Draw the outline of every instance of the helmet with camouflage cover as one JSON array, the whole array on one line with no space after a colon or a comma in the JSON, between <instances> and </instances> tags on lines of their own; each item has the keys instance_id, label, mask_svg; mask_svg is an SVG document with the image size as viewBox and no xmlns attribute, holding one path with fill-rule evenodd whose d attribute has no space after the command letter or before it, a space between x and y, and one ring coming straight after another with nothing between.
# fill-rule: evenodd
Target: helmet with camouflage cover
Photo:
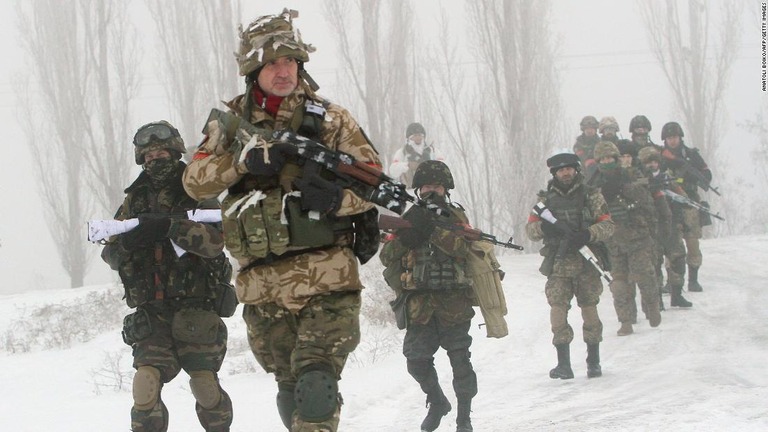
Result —
<instances>
[{"instance_id":1,"label":"helmet with camouflage cover","mask_svg":"<svg viewBox=\"0 0 768 432\"><path fill-rule=\"evenodd\" d=\"M447 190L454 189L454 181L449 168L444 162L435 160L429 160L421 163L417 167L413 177L411 187L417 189L425 185L430 185L434 184L441 185Z\"/></svg>"},{"instance_id":2,"label":"helmet with camouflage cover","mask_svg":"<svg viewBox=\"0 0 768 432\"><path fill-rule=\"evenodd\" d=\"M638 158L642 164L646 164L649 162L654 160L660 163L661 159L660 153L655 147L651 146L646 146L641 149L638 153Z\"/></svg>"},{"instance_id":3,"label":"helmet with camouflage cover","mask_svg":"<svg viewBox=\"0 0 768 432\"><path fill-rule=\"evenodd\" d=\"M182 153L186 153L185 145L177 129L165 120L161 120L143 125L137 131L133 140L136 164L141 165L144 163L144 157L147 152L163 149L169 151L175 159L180 159Z\"/></svg>"},{"instance_id":4,"label":"helmet with camouflage cover","mask_svg":"<svg viewBox=\"0 0 768 432\"><path fill-rule=\"evenodd\" d=\"M615 118L611 116L606 116L600 120L598 129L601 134L603 134L605 130L610 128L617 132L620 130L619 126Z\"/></svg>"},{"instance_id":5,"label":"helmet with camouflage cover","mask_svg":"<svg viewBox=\"0 0 768 432\"><path fill-rule=\"evenodd\" d=\"M266 64L280 57L291 57L301 62L309 62L309 54L317 50L310 44L305 44L302 40L299 30L293 26L293 18L298 18L298 11L285 9L281 14L261 16L252 22L244 29L241 24L239 28L240 48L235 54L241 76L246 76L259 69Z\"/></svg>"},{"instance_id":6,"label":"helmet with camouflage cover","mask_svg":"<svg viewBox=\"0 0 768 432\"><path fill-rule=\"evenodd\" d=\"M653 129L649 120L646 116L642 115L637 115L631 119L629 126L629 131L632 132L636 129L640 128L644 128L647 132Z\"/></svg>"},{"instance_id":7,"label":"helmet with camouflage cover","mask_svg":"<svg viewBox=\"0 0 768 432\"><path fill-rule=\"evenodd\" d=\"M597 129L599 125L598 121L597 120L594 116L586 116L584 117L583 117L580 123L580 127L581 131L583 131L588 128L592 128Z\"/></svg>"},{"instance_id":8,"label":"helmet with camouflage cover","mask_svg":"<svg viewBox=\"0 0 768 432\"><path fill-rule=\"evenodd\" d=\"M567 167L572 167L578 171L581 169L581 165L579 157L573 153L567 152L562 152L552 156L546 160L547 167L549 168L551 174L554 176L557 171L562 168Z\"/></svg>"},{"instance_id":9,"label":"helmet with camouflage cover","mask_svg":"<svg viewBox=\"0 0 768 432\"><path fill-rule=\"evenodd\" d=\"M680 138L685 137L681 126L676 122L667 122L662 128L661 135L661 139L664 140L668 137L673 136L679 136Z\"/></svg>"},{"instance_id":10,"label":"helmet with camouflage cover","mask_svg":"<svg viewBox=\"0 0 768 432\"><path fill-rule=\"evenodd\" d=\"M609 141L600 141L595 145L594 152L594 158L598 161L605 157L612 157L618 160L620 154L618 149L616 145Z\"/></svg>"}]
</instances>

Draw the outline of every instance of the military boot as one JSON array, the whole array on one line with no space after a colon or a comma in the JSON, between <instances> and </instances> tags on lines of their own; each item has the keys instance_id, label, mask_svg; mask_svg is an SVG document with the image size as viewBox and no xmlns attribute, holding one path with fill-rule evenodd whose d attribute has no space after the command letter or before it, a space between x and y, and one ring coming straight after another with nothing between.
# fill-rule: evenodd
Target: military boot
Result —
<instances>
[{"instance_id":1,"label":"military boot","mask_svg":"<svg viewBox=\"0 0 768 432\"><path fill-rule=\"evenodd\" d=\"M550 370L549 375L551 379L571 379L575 377L571 367L570 356L570 349L569 344L559 344L555 345L558 357L558 363L556 367Z\"/></svg>"},{"instance_id":2,"label":"military boot","mask_svg":"<svg viewBox=\"0 0 768 432\"><path fill-rule=\"evenodd\" d=\"M698 283L698 273L699 267L688 266L689 275L688 286L688 291L693 292L702 292L703 290L702 286Z\"/></svg>"},{"instance_id":3,"label":"military boot","mask_svg":"<svg viewBox=\"0 0 768 432\"><path fill-rule=\"evenodd\" d=\"M427 406L429 407L428 412L421 425L421 432L432 432L436 430L440 424L442 419L451 409L450 403L439 386L427 395Z\"/></svg>"},{"instance_id":4,"label":"military boot","mask_svg":"<svg viewBox=\"0 0 768 432\"><path fill-rule=\"evenodd\" d=\"M692 307L692 303L686 300L682 295L682 286L672 286L671 299L670 303L672 307Z\"/></svg>"},{"instance_id":5,"label":"military boot","mask_svg":"<svg viewBox=\"0 0 768 432\"><path fill-rule=\"evenodd\" d=\"M588 351L586 360L587 364L587 377L590 378L598 377L602 376L602 373L600 364L599 343L592 344L587 344Z\"/></svg>"},{"instance_id":6,"label":"military boot","mask_svg":"<svg viewBox=\"0 0 768 432\"><path fill-rule=\"evenodd\" d=\"M470 416L471 408L471 399L462 398L458 400L457 407L457 427L456 432L473 432L473 428L471 422Z\"/></svg>"},{"instance_id":7,"label":"military boot","mask_svg":"<svg viewBox=\"0 0 768 432\"><path fill-rule=\"evenodd\" d=\"M646 310L646 317L649 321L651 327L657 327L661 324L660 304L654 300L652 300L645 306Z\"/></svg>"},{"instance_id":8,"label":"military boot","mask_svg":"<svg viewBox=\"0 0 768 432\"><path fill-rule=\"evenodd\" d=\"M631 323L629 322L622 322L621 325L620 329L617 331L617 335L620 336L624 336L629 335L633 333L633 328Z\"/></svg>"}]
</instances>

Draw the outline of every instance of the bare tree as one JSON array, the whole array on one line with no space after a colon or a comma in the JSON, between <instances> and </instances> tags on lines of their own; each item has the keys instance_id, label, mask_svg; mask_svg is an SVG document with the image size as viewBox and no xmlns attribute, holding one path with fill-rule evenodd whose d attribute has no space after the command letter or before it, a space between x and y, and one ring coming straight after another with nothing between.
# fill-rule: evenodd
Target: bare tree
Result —
<instances>
[{"instance_id":1,"label":"bare tree","mask_svg":"<svg viewBox=\"0 0 768 432\"><path fill-rule=\"evenodd\" d=\"M17 4L17 15L22 44L28 56L30 73L18 88L21 117L40 181L40 188L49 229L72 287L82 286L91 255L82 230L84 220L92 217L96 208L111 212L122 199L122 187L131 166L125 163L131 150L126 144L129 105L136 91L134 50L124 2L115 1L81 0L66 8L55 0L33 0Z\"/></svg>"},{"instance_id":2,"label":"bare tree","mask_svg":"<svg viewBox=\"0 0 768 432\"><path fill-rule=\"evenodd\" d=\"M164 89L177 118L176 126L186 141L188 149L194 148L197 144L193 139L200 136L200 131L210 109L218 105L220 100L228 100L238 94L237 68L233 53L237 50L237 34L236 30L240 15L240 2L229 0L171 0L162 2L148 1L147 5L155 22L158 35L157 43L160 53L157 69L160 73Z\"/></svg>"},{"instance_id":3,"label":"bare tree","mask_svg":"<svg viewBox=\"0 0 768 432\"><path fill-rule=\"evenodd\" d=\"M381 153L382 160L387 164L397 145L403 141L405 126L415 120L416 108L414 63L413 58L415 39L413 11L408 2L396 0L344 0L329 2L326 17L334 34L338 36L338 47L343 63L341 67L345 72L355 94L353 95L363 107L366 116L360 119L367 133ZM357 22L361 27L355 28Z\"/></svg>"}]
</instances>

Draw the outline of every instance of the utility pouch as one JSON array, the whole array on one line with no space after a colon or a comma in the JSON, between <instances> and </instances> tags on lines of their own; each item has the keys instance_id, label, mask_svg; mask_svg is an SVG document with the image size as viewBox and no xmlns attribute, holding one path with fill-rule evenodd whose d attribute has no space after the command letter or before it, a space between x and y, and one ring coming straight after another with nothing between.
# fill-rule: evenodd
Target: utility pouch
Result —
<instances>
[{"instance_id":1,"label":"utility pouch","mask_svg":"<svg viewBox=\"0 0 768 432\"><path fill-rule=\"evenodd\" d=\"M310 218L310 212L302 211L299 197L289 196L286 200L286 208L291 246L303 247L319 247L333 244L334 240L334 234L333 225L327 216L321 215L316 219Z\"/></svg>"},{"instance_id":2,"label":"utility pouch","mask_svg":"<svg viewBox=\"0 0 768 432\"><path fill-rule=\"evenodd\" d=\"M171 331L173 338L183 342L206 344L210 344L216 341L219 332L219 328L222 323L221 319L212 311L197 309L181 309L175 313L171 325Z\"/></svg>"},{"instance_id":3,"label":"utility pouch","mask_svg":"<svg viewBox=\"0 0 768 432\"><path fill-rule=\"evenodd\" d=\"M554 269L555 257L556 253L550 245L546 245L539 251L540 255L544 257L544 259L541 264L539 270L541 274L547 277L551 275Z\"/></svg>"},{"instance_id":4,"label":"utility pouch","mask_svg":"<svg viewBox=\"0 0 768 432\"><path fill-rule=\"evenodd\" d=\"M365 212L352 216L352 221L354 225L354 239L353 252L359 260L362 265L368 262L377 252L379 248L381 236L378 224L378 211L375 207Z\"/></svg>"},{"instance_id":5,"label":"utility pouch","mask_svg":"<svg viewBox=\"0 0 768 432\"><path fill-rule=\"evenodd\" d=\"M700 222L700 226L703 226L701 227L712 225L712 219L710 214L700 210L699 212ZM710 204L706 201L701 201L700 204L707 209L710 209Z\"/></svg>"},{"instance_id":6,"label":"utility pouch","mask_svg":"<svg viewBox=\"0 0 768 432\"><path fill-rule=\"evenodd\" d=\"M396 298L396 299L389 302L392 309L395 315L396 322L398 329L407 329L409 322L408 312L407 307L408 299L412 293L410 292L401 292Z\"/></svg>"},{"instance_id":7,"label":"utility pouch","mask_svg":"<svg viewBox=\"0 0 768 432\"><path fill-rule=\"evenodd\" d=\"M233 316L239 302L238 301L235 289L230 283L221 282L216 285L215 300L214 304L215 310L219 317L227 318Z\"/></svg>"},{"instance_id":8,"label":"utility pouch","mask_svg":"<svg viewBox=\"0 0 768 432\"><path fill-rule=\"evenodd\" d=\"M402 260L396 260L396 263L384 269L383 273L382 273L387 284L391 288L395 290L399 290L403 288L402 275L405 271L402 265Z\"/></svg>"},{"instance_id":9,"label":"utility pouch","mask_svg":"<svg viewBox=\"0 0 768 432\"><path fill-rule=\"evenodd\" d=\"M152 332L151 324L148 313L145 309L137 309L136 311L124 317L122 335L123 341L130 346L150 336Z\"/></svg>"}]
</instances>

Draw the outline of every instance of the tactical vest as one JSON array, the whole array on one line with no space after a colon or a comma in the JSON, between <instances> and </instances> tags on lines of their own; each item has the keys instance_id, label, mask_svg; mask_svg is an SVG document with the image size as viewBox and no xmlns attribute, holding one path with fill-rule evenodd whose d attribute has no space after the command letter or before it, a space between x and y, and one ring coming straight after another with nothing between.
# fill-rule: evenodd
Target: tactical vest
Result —
<instances>
[{"instance_id":1,"label":"tactical vest","mask_svg":"<svg viewBox=\"0 0 768 432\"><path fill-rule=\"evenodd\" d=\"M627 224L629 222L630 212L635 207L635 203L628 200L620 194L619 195L607 203L608 209L612 219L616 224L623 225Z\"/></svg>"},{"instance_id":2,"label":"tactical vest","mask_svg":"<svg viewBox=\"0 0 768 432\"><path fill-rule=\"evenodd\" d=\"M588 229L594 220L594 215L591 215L586 203L586 192L587 186L581 184L576 186L579 189L570 194L562 195L551 189L547 190L544 194L544 202L553 214L557 220L566 222L572 229L577 230ZM545 246L554 243L558 243L560 239L548 236L543 239Z\"/></svg>"},{"instance_id":3,"label":"tactical vest","mask_svg":"<svg viewBox=\"0 0 768 432\"><path fill-rule=\"evenodd\" d=\"M332 247L339 235L353 231L351 217L335 217L301 210L299 191L286 193L295 179L301 176L301 168L295 160L288 159L277 180L270 178L261 178L248 174L229 190L227 195L222 201L222 220L226 248L237 259L252 262L283 256L291 256L302 251ZM297 106L288 129L304 134L308 138L319 141L327 102L319 103L308 99L304 106ZM271 125L258 124L254 125L271 132Z\"/></svg>"},{"instance_id":4,"label":"tactical vest","mask_svg":"<svg viewBox=\"0 0 768 432\"><path fill-rule=\"evenodd\" d=\"M151 248L143 248L132 252L121 262L118 271L125 290L126 304L132 308L152 301L161 300L215 299L219 292L217 288L220 283L230 284L232 268L224 252L213 258L204 258L191 253L185 253L181 257L177 256L169 239L164 239ZM181 213L197 207L197 202L188 196L182 189L165 189L157 193L151 191L148 184L133 183L135 187L129 188L131 208L123 210L129 219L147 213Z\"/></svg>"}]
</instances>

